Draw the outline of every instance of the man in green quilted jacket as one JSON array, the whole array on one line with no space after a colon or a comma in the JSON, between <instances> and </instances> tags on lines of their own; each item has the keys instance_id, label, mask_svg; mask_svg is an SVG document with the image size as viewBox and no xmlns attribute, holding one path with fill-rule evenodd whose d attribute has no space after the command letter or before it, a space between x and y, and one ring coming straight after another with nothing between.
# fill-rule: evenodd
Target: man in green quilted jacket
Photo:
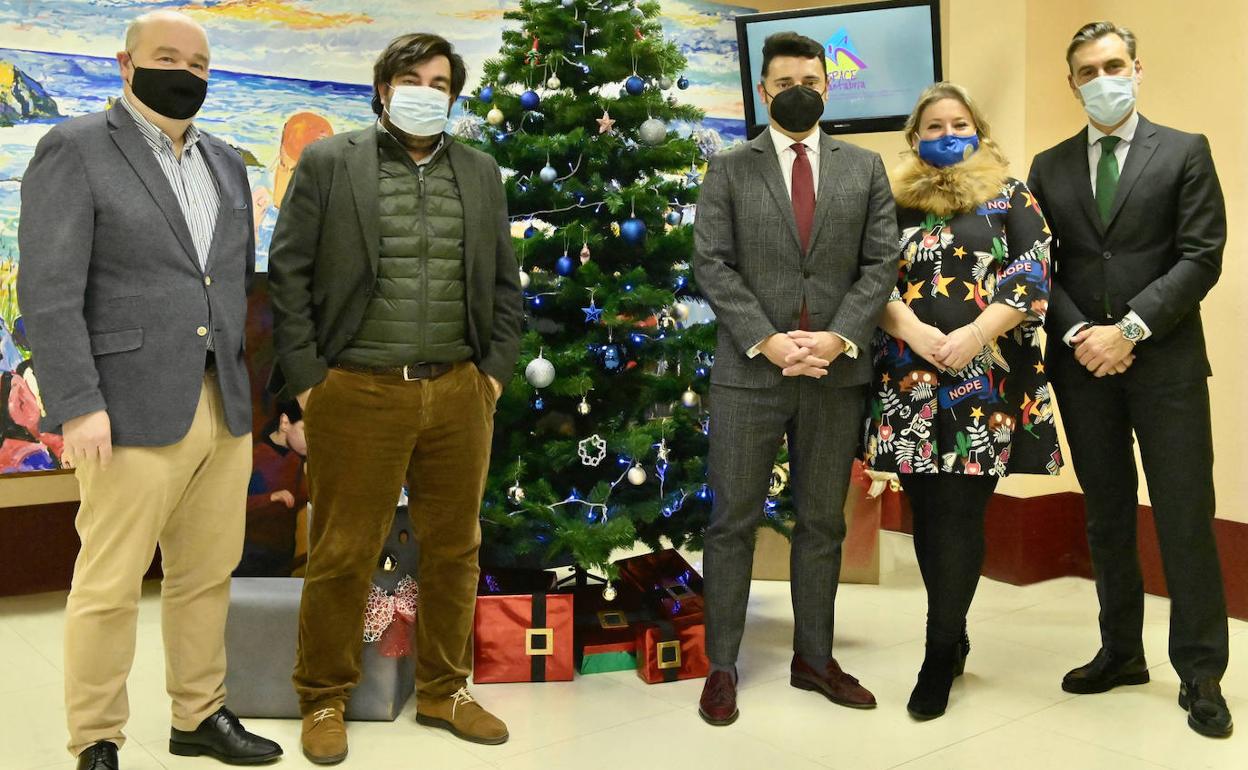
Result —
<instances>
[{"instance_id":1,"label":"man in green quilted jacket","mask_svg":"<svg viewBox=\"0 0 1248 770\"><path fill-rule=\"evenodd\" d=\"M472 742L494 744L508 740L507 726L476 703L466 687L472 660L471 639L480 540L479 511L488 465L496 400L515 367L523 315L517 263L512 251L505 195L496 161L444 133L447 114L467 81L463 61L446 40L429 33L397 37L380 56L374 68L374 127L321 140L306 147L286 195L272 240L270 272L277 361L269 389L299 401L304 410L311 512L307 565L294 681L303 714L303 752L313 763L336 764L348 754L343 708L360 676L361 647L368 585L391 525L402 485L409 487L411 522L421 550L418 580L421 594L416 628L417 720Z\"/></svg>"}]
</instances>

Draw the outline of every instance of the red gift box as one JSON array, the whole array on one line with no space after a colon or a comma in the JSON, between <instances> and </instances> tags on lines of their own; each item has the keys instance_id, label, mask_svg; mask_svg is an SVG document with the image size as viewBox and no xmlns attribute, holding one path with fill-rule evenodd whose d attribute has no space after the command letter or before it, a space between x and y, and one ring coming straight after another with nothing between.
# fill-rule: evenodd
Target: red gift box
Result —
<instances>
[{"instance_id":1,"label":"red gift box","mask_svg":"<svg viewBox=\"0 0 1248 770\"><path fill-rule=\"evenodd\" d=\"M650 684L707 677L710 667L705 648L705 625L700 622L659 620L644 622L638 625L636 638L637 658L637 673L641 679Z\"/></svg>"},{"instance_id":2,"label":"red gift box","mask_svg":"<svg viewBox=\"0 0 1248 770\"><path fill-rule=\"evenodd\" d=\"M569 595L535 593L527 595L491 595L478 597L474 625L474 682L479 683L570 681L574 674L573 619L573 597Z\"/></svg>"},{"instance_id":3,"label":"red gift box","mask_svg":"<svg viewBox=\"0 0 1248 770\"><path fill-rule=\"evenodd\" d=\"M644 611L641 595L629 585L621 584L613 601L604 600L601 586L589 586L575 589L575 645L578 673L587 674L634 669L636 665L636 623L654 618L653 613Z\"/></svg>"},{"instance_id":4,"label":"red gift box","mask_svg":"<svg viewBox=\"0 0 1248 770\"><path fill-rule=\"evenodd\" d=\"M616 562L621 580L641 592L646 602L664 617L671 619L701 620L704 611L703 590L703 579L676 550L670 549L621 560Z\"/></svg>"}]
</instances>

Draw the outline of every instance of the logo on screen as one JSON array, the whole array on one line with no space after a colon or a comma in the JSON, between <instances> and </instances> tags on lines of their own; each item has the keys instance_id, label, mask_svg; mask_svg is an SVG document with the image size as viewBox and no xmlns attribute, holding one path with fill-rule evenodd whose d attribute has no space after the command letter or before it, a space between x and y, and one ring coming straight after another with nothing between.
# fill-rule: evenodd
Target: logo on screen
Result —
<instances>
[{"instance_id":1,"label":"logo on screen","mask_svg":"<svg viewBox=\"0 0 1248 770\"><path fill-rule=\"evenodd\" d=\"M829 83L829 88L844 90L865 88L866 84L859 79L861 71L869 67L858 53L850 40L847 29L841 28L835 32L825 45Z\"/></svg>"}]
</instances>

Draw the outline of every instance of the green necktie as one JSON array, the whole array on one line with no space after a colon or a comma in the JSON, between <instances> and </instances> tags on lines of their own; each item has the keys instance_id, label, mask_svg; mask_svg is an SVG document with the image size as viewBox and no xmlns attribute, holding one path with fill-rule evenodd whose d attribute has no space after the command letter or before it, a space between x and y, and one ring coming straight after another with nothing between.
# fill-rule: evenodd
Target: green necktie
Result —
<instances>
[{"instance_id":1,"label":"green necktie","mask_svg":"<svg viewBox=\"0 0 1248 770\"><path fill-rule=\"evenodd\" d=\"M1115 148L1122 138L1115 136L1105 136L1097 141L1101 146L1101 155L1097 166L1095 195L1098 209L1103 223L1108 224L1110 212L1112 208L1118 184L1120 171L1115 152Z\"/></svg>"}]
</instances>

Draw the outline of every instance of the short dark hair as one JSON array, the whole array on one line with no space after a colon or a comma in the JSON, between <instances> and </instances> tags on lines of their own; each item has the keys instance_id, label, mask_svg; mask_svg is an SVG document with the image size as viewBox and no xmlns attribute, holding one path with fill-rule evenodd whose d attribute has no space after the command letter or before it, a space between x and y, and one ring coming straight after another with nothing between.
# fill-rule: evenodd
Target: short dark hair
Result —
<instances>
[{"instance_id":1,"label":"short dark hair","mask_svg":"<svg viewBox=\"0 0 1248 770\"><path fill-rule=\"evenodd\" d=\"M771 60L777 57L785 56L811 59L819 58L823 67L823 72L827 72L827 61L826 52L823 46L815 40L792 31L773 33L765 39L762 52L762 64L760 73L762 78L766 78Z\"/></svg>"},{"instance_id":2,"label":"short dark hair","mask_svg":"<svg viewBox=\"0 0 1248 770\"><path fill-rule=\"evenodd\" d=\"M457 99L462 92L467 78L466 66L461 56L456 53L452 44L440 36L429 33L413 33L394 38L379 56L374 66L374 95L372 101L372 109L378 116L382 115L383 106L380 94L380 85L389 83L398 75L437 56L444 56L449 60L451 69L451 85L452 99Z\"/></svg>"},{"instance_id":3,"label":"short dark hair","mask_svg":"<svg viewBox=\"0 0 1248 770\"><path fill-rule=\"evenodd\" d=\"M1078 30L1072 38L1066 52L1066 60L1070 69L1073 54L1079 47L1111 34L1118 35L1126 44L1129 56L1134 60L1136 56L1136 37L1132 31L1111 21L1099 21L1086 24Z\"/></svg>"}]
</instances>

